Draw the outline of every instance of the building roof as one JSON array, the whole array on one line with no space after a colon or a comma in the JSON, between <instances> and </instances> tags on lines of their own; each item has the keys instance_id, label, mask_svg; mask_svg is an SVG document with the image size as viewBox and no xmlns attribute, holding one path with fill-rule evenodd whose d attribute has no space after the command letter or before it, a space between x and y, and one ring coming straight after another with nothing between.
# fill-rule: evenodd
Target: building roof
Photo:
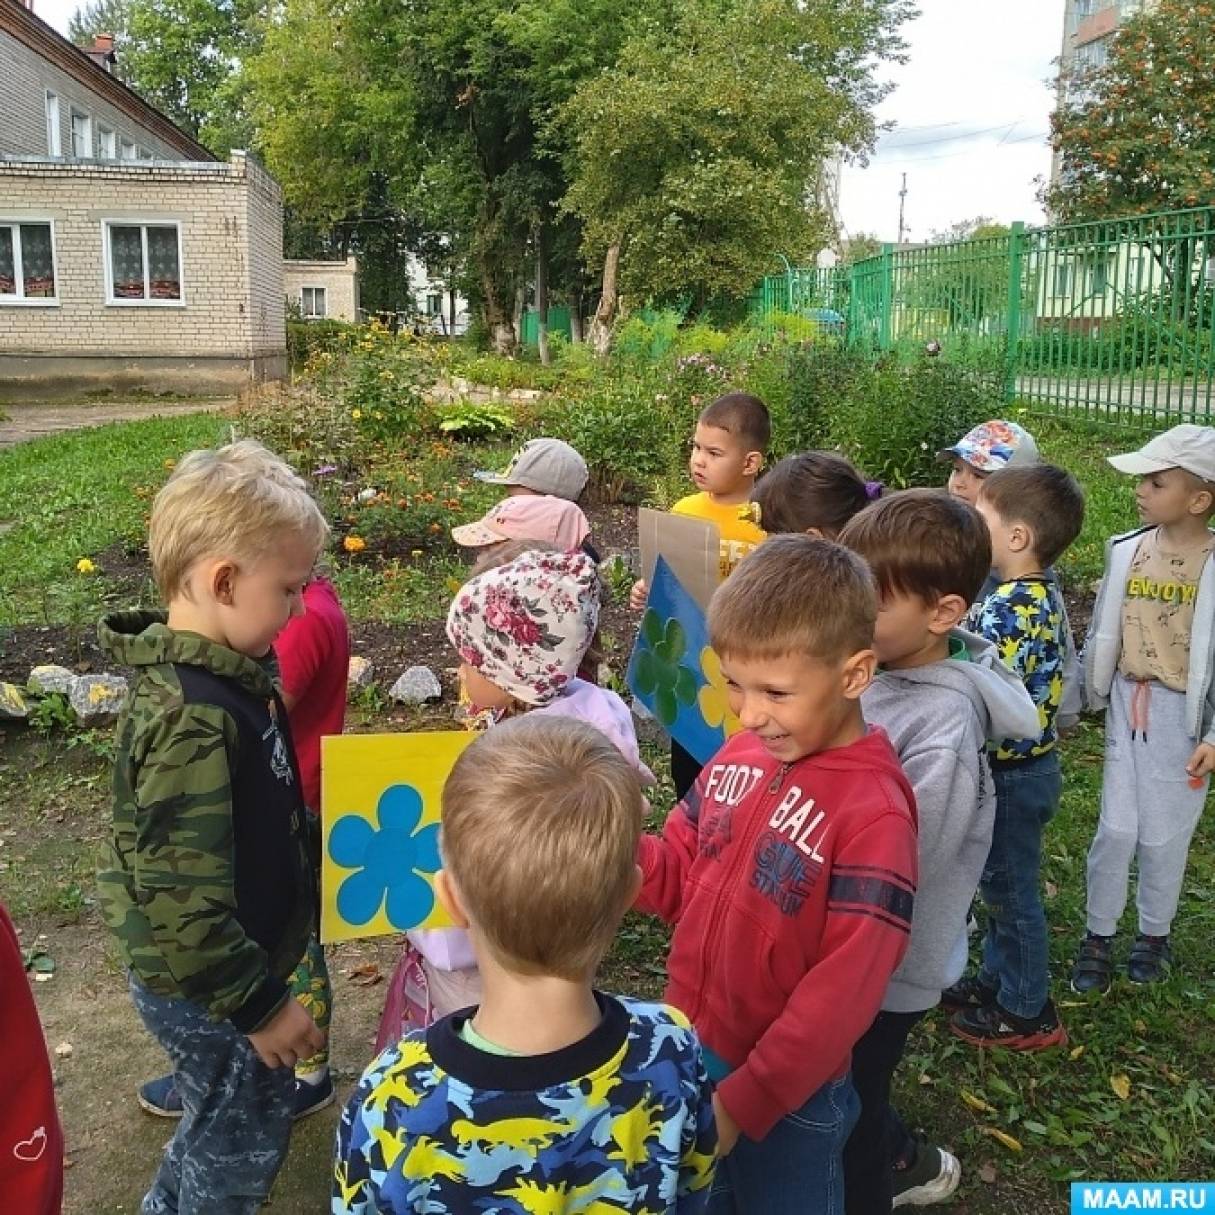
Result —
<instances>
[{"instance_id":1,"label":"building roof","mask_svg":"<svg viewBox=\"0 0 1215 1215\"><path fill-rule=\"evenodd\" d=\"M217 159L208 149L173 123L170 119L138 95L86 52L64 37L18 0L0 0L0 28L48 62L53 64L126 114L134 121L180 151L186 159L194 161L213 161Z\"/></svg>"}]
</instances>

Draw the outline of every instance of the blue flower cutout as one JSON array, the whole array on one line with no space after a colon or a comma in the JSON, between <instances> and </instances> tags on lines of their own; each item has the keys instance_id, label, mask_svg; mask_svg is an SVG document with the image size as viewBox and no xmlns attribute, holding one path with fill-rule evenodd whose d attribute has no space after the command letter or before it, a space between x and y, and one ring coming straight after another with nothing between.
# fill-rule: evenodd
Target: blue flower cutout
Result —
<instances>
[{"instance_id":1,"label":"blue flower cutout","mask_svg":"<svg viewBox=\"0 0 1215 1215\"><path fill-rule=\"evenodd\" d=\"M432 874L440 868L438 823L417 829L423 810L423 799L415 787L399 783L385 789L377 802L376 816L380 827L376 831L366 819L354 814L343 815L335 824L329 836L329 853L335 864L357 871L343 880L337 894L337 907L341 917L351 924L362 925L372 920L385 902L388 921L399 931L409 930L428 918L434 903L433 887L419 873Z\"/></svg>"}]
</instances>

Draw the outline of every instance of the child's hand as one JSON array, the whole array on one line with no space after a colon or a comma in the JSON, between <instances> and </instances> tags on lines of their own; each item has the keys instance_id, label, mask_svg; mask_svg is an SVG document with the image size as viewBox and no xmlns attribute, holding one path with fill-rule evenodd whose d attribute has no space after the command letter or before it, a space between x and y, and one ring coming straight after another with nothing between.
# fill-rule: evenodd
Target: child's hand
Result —
<instances>
[{"instance_id":1,"label":"child's hand","mask_svg":"<svg viewBox=\"0 0 1215 1215\"><path fill-rule=\"evenodd\" d=\"M737 1142L740 1134L739 1128L720 1101L719 1096L715 1093L712 1099L713 1103L718 1139L718 1157L723 1157L729 1154Z\"/></svg>"},{"instance_id":2,"label":"child's hand","mask_svg":"<svg viewBox=\"0 0 1215 1215\"><path fill-rule=\"evenodd\" d=\"M325 1037L309 1013L293 998L289 998L264 1027L247 1036L261 1060L268 1068L293 1067L299 1060L308 1058L324 1047Z\"/></svg>"},{"instance_id":3,"label":"child's hand","mask_svg":"<svg viewBox=\"0 0 1215 1215\"><path fill-rule=\"evenodd\" d=\"M1200 742L1190 757L1186 765L1186 771L1190 778L1192 785L1200 784L1203 779L1215 769L1215 745Z\"/></svg>"},{"instance_id":4,"label":"child's hand","mask_svg":"<svg viewBox=\"0 0 1215 1215\"><path fill-rule=\"evenodd\" d=\"M629 608L634 611L641 611L645 608L648 596L648 584L643 580L639 579L632 586L629 596Z\"/></svg>"}]
</instances>

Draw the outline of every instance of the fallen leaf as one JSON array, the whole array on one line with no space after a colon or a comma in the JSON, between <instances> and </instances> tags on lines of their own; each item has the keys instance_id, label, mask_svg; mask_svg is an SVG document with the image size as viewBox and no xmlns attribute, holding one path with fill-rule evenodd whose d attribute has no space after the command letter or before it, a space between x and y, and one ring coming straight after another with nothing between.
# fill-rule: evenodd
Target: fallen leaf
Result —
<instances>
[{"instance_id":1,"label":"fallen leaf","mask_svg":"<svg viewBox=\"0 0 1215 1215\"><path fill-rule=\"evenodd\" d=\"M922 1086L929 1086L935 1083L934 1079L926 1073L921 1072L918 1078L918 1083Z\"/></svg>"},{"instance_id":2,"label":"fallen leaf","mask_svg":"<svg viewBox=\"0 0 1215 1215\"><path fill-rule=\"evenodd\" d=\"M993 1165L989 1163L984 1163L977 1171L977 1175L980 1181L989 1185L994 1184L997 1178L997 1171Z\"/></svg>"},{"instance_id":3,"label":"fallen leaf","mask_svg":"<svg viewBox=\"0 0 1215 1215\"><path fill-rule=\"evenodd\" d=\"M67 1059L71 1057L73 1053L73 1047L71 1043L65 1041L56 1046L54 1052L56 1057L62 1059Z\"/></svg>"},{"instance_id":4,"label":"fallen leaf","mask_svg":"<svg viewBox=\"0 0 1215 1215\"><path fill-rule=\"evenodd\" d=\"M985 1100L965 1089L960 1089L959 1094L963 1102L972 1109L981 1112L993 1114L997 1113L997 1110Z\"/></svg>"},{"instance_id":5,"label":"fallen leaf","mask_svg":"<svg viewBox=\"0 0 1215 1215\"><path fill-rule=\"evenodd\" d=\"M1141 1019L1136 1019L1133 1025L1133 1029L1138 1033L1145 1036L1149 1030L1145 1022Z\"/></svg>"},{"instance_id":6,"label":"fallen leaf","mask_svg":"<svg viewBox=\"0 0 1215 1215\"><path fill-rule=\"evenodd\" d=\"M1023 1146L1019 1140L1006 1132L994 1127L983 1127L983 1132L996 1140L1011 1151L1019 1153L1023 1151Z\"/></svg>"},{"instance_id":7,"label":"fallen leaf","mask_svg":"<svg viewBox=\"0 0 1215 1215\"><path fill-rule=\"evenodd\" d=\"M356 985L365 987L375 985L383 980L383 975L378 965L374 963L367 963L354 968L349 973L350 980Z\"/></svg>"},{"instance_id":8,"label":"fallen leaf","mask_svg":"<svg viewBox=\"0 0 1215 1215\"><path fill-rule=\"evenodd\" d=\"M1082 1044L1074 1047L1069 1053L1069 1059L1073 1061L1077 1060L1084 1054L1086 1047Z\"/></svg>"},{"instance_id":9,"label":"fallen leaf","mask_svg":"<svg viewBox=\"0 0 1215 1215\"><path fill-rule=\"evenodd\" d=\"M1110 1086L1112 1090L1120 1099L1124 1101L1128 1099L1130 1094L1131 1084L1129 1078L1126 1074L1121 1073L1110 1076Z\"/></svg>"}]
</instances>

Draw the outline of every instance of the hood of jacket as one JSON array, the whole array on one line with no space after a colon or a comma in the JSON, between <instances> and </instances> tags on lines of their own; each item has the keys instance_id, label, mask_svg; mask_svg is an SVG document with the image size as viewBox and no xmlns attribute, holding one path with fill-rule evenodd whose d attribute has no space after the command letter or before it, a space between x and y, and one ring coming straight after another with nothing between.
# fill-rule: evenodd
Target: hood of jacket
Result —
<instances>
[{"instance_id":1,"label":"hood of jacket","mask_svg":"<svg viewBox=\"0 0 1215 1215\"><path fill-rule=\"evenodd\" d=\"M994 742L1010 738L1030 738L1042 733L1037 709L1019 677L1003 664L994 645L983 637L956 627L949 633L954 649L958 643L966 647L967 659L953 659L931 663L921 667L891 671L879 671L874 687L886 686L894 690L899 684L912 685L923 689L942 688L967 696L983 724L985 739ZM922 708L908 697L906 712L918 714ZM904 694L914 691L916 687L903 687ZM880 723L893 732L883 716Z\"/></svg>"},{"instance_id":2,"label":"hood of jacket","mask_svg":"<svg viewBox=\"0 0 1215 1215\"><path fill-rule=\"evenodd\" d=\"M119 663L135 668L177 663L200 667L237 682L248 691L260 697L269 697L274 693L277 670L273 650L261 661L246 656L196 633L173 630L167 624L167 614L162 610L144 610L136 609L110 614L99 625L99 644L103 652Z\"/></svg>"}]
</instances>

